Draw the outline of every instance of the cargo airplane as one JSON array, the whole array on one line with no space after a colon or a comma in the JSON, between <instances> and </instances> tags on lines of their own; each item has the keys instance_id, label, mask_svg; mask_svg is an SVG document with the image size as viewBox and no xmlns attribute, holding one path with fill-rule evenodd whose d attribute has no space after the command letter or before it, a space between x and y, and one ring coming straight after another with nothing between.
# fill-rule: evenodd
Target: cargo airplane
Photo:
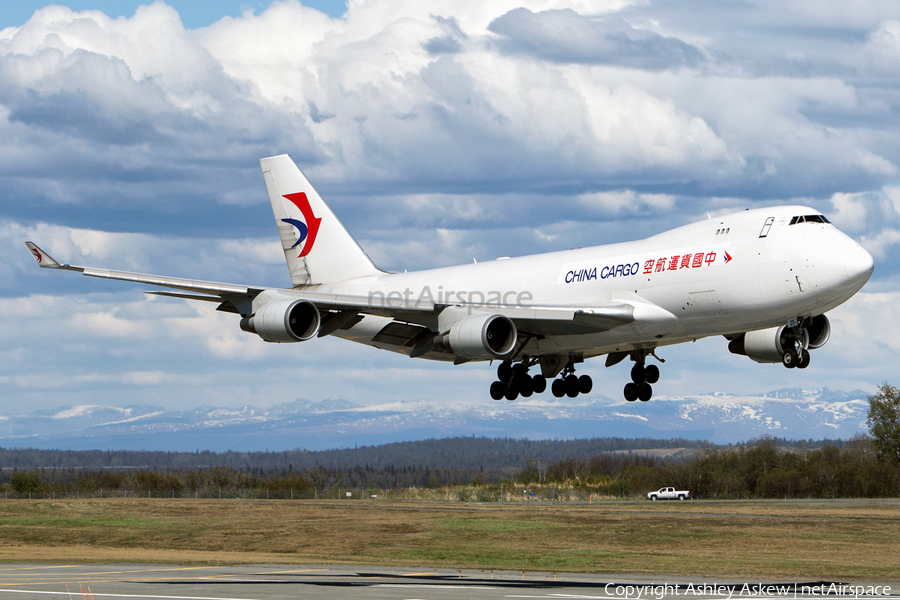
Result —
<instances>
[{"instance_id":1,"label":"cargo airplane","mask_svg":"<svg viewBox=\"0 0 900 600\"><path fill-rule=\"evenodd\" d=\"M867 251L813 209L801 206L780 206L746 210L679 227L642 240L412 272L388 273L377 268L287 154L260 160L292 286L285 289L165 277L59 263L30 241L25 243L41 267L81 272L87 276L135 282L169 289L151 294L218 303L218 310L239 314L241 329L272 343L294 343L331 335L411 357L455 362L498 361L497 378L489 387L492 398L512 400L545 391L549 380L552 395L573 397L591 392L592 378L574 372L585 359L605 355L607 368L629 358L634 364L623 393L627 401L648 401L661 372L655 364L646 364L658 348L711 336L724 336L729 351L761 363L780 363L789 368L807 368L811 351L827 343L831 328L825 313L853 297L873 273L873 259Z\"/></svg>"}]
</instances>

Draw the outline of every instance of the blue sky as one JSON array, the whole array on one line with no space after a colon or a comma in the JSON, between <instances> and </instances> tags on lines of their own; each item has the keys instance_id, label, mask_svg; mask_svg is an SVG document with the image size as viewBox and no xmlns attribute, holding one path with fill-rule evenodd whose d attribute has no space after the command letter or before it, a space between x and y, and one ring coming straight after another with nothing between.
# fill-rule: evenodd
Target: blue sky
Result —
<instances>
[{"instance_id":1,"label":"blue sky","mask_svg":"<svg viewBox=\"0 0 900 600\"><path fill-rule=\"evenodd\" d=\"M297 2L97 2L42 7L42 3L5 3L0 9L0 377L0 415L78 405L265 406L295 400L341 397L361 404L392 401L490 402L486 392L494 371L485 365L433 365L327 338L305 344L273 346L240 331L236 319L209 306L146 296L141 287L37 270L22 242L31 238L65 262L238 283L289 285L257 159L289 152L380 268L411 270L642 238L716 213L791 202L813 206L868 248L876 260L876 273L861 294L832 313L833 337L802 373L728 354L724 339L710 339L661 352L667 361L656 393L672 395L725 391L746 395L787 387L873 390L895 373L900 341L900 4L886 0L868 2L864 11L838 1L812 3L631 0L495 0L482 2L374 0L321 4ZM601 359L583 366L595 378L595 394L619 402L627 369L605 369Z\"/></svg>"},{"instance_id":2,"label":"blue sky","mask_svg":"<svg viewBox=\"0 0 900 600\"><path fill-rule=\"evenodd\" d=\"M171 0L166 3L178 11L182 22L186 28L195 29L208 26L225 16L238 17L248 10L255 12L261 12L271 4L271 0L215 0ZM125 0L81 0L56 3L66 6L74 11L99 10L113 18L133 16L138 6L149 4L149 1ZM0 21L4 26L24 24L37 10L51 3L38 0L20 0L15 2L5 2L0 5ZM308 0L304 4L334 17L341 17L346 9L346 3L340 0Z\"/></svg>"}]
</instances>

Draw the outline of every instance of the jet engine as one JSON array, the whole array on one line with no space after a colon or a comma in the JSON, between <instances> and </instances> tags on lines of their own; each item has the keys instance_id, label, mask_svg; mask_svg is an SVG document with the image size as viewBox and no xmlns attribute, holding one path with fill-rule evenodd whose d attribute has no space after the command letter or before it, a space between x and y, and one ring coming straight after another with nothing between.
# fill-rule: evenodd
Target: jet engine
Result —
<instances>
[{"instance_id":1,"label":"jet engine","mask_svg":"<svg viewBox=\"0 0 900 600\"><path fill-rule=\"evenodd\" d=\"M817 349L824 345L829 340L831 331L830 322L828 318L823 314L812 318L808 325L804 324L806 330L809 336L809 349Z\"/></svg>"},{"instance_id":2,"label":"jet engine","mask_svg":"<svg viewBox=\"0 0 900 600\"><path fill-rule=\"evenodd\" d=\"M254 315L241 321L241 329L259 335L264 341L283 343L299 342L309 340L317 334L321 321L319 310L313 303L303 300L286 298L268 303L259 308Z\"/></svg>"},{"instance_id":3,"label":"jet engine","mask_svg":"<svg viewBox=\"0 0 900 600\"><path fill-rule=\"evenodd\" d=\"M759 363L781 363L785 352L793 346L786 326L772 328L747 332L731 340L728 346L729 351L734 354L744 355ZM802 327L802 335L801 344L804 349L815 349L824 345L829 339L831 330L828 318L824 314L804 320Z\"/></svg>"},{"instance_id":4,"label":"jet engine","mask_svg":"<svg viewBox=\"0 0 900 600\"><path fill-rule=\"evenodd\" d=\"M456 322L442 338L439 345L450 350L458 356L469 359L487 359L502 358L512 351L517 340L517 330L514 323L506 316L495 314L486 314L471 316Z\"/></svg>"}]
</instances>

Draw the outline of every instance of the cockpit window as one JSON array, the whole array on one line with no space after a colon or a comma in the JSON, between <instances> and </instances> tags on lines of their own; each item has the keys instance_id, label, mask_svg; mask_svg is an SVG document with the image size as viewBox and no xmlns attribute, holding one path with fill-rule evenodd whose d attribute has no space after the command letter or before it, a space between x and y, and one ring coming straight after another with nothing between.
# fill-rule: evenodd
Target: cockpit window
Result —
<instances>
[{"instance_id":1,"label":"cockpit window","mask_svg":"<svg viewBox=\"0 0 900 600\"><path fill-rule=\"evenodd\" d=\"M804 216L795 216L791 219L790 225L794 225L800 223L823 223L827 224L831 222L823 215L808 215Z\"/></svg>"}]
</instances>

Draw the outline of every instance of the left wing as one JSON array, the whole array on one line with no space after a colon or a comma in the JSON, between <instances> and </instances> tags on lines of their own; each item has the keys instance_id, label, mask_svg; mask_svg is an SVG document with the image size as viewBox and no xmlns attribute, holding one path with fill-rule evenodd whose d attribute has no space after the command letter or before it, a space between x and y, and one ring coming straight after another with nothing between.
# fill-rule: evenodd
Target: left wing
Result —
<instances>
[{"instance_id":1,"label":"left wing","mask_svg":"<svg viewBox=\"0 0 900 600\"><path fill-rule=\"evenodd\" d=\"M148 293L156 295L220 303L219 310L236 313L248 318L253 312L253 299L264 291L272 290L283 296L309 301L324 312L338 312L343 320L361 313L389 317L402 322L422 323L449 307L429 300L387 299L379 295L365 296L307 291L301 288L283 289L188 279L72 265L58 262L31 241L25 243L40 267L79 272L86 276L145 284L178 290L174 292L161 291ZM601 332L636 321L634 304L610 302L602 305L589 307L565 306L531 306L481 305L473 306L459 305L461 309L502 315L511 319L520 331L536 335L569 335Z\"/></svg>"}]
</instances>

